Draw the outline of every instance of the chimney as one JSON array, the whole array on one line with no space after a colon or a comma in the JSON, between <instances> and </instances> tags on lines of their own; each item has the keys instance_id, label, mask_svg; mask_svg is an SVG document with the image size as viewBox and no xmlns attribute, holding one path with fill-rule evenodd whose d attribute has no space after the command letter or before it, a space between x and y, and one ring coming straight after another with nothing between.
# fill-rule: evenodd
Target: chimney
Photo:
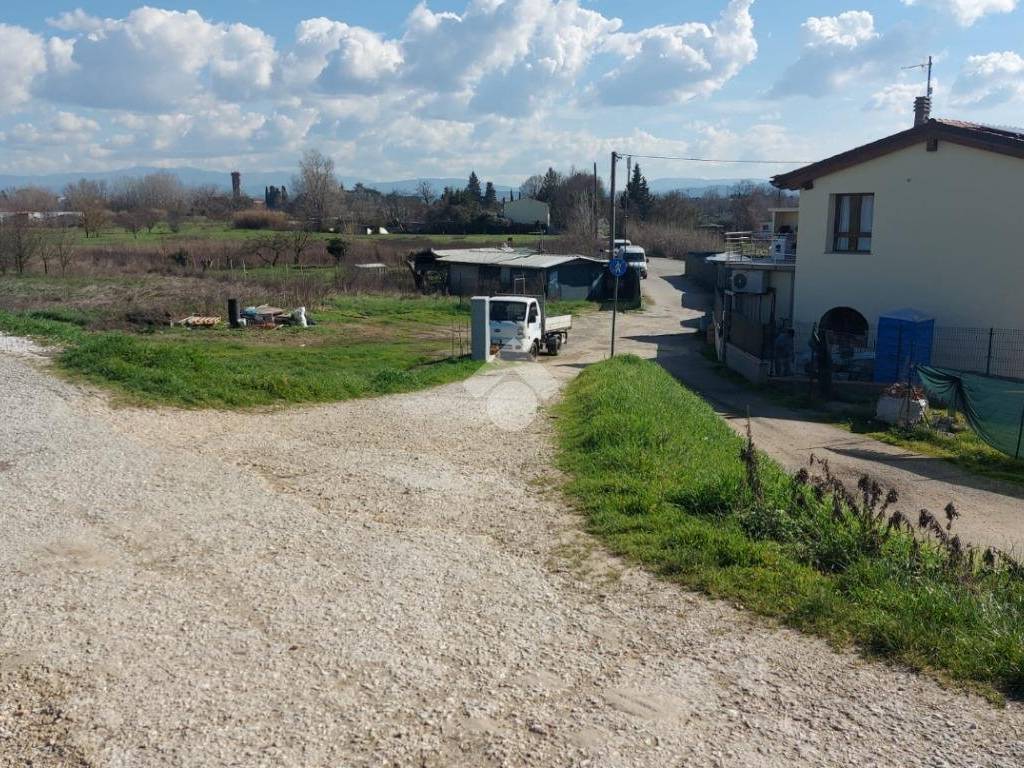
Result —
<instances>
[{"instance_id":1,"label":"chimney","mask_svg":"<svg viewBox=\"0 0 1024 768\"><path fill-rule=\"evenodd\" d=\"M239 198L241 194L240 182L241 176L239 171L235 171L231 173L232 187L232 195L235 200Z\"/></svg>"},{"instance_id":2,"label":"chimney","mask_svg":"<svg viewBox=\"0 0 1024 768\"><path fill-rule=\"evenodd\" d=\"M930 118L931 104L931 98L928 96L915 97L914 106L914 114L915 116L914 127L920 126L928 122Z\"/></svg>"}]
</instances>

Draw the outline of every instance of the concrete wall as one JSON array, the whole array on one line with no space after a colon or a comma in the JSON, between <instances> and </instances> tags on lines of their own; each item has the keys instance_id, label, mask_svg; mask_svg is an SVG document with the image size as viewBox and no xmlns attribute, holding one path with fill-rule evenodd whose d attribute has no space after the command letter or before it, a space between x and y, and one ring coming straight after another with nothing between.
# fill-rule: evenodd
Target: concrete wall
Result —
<instances>
[{"instance_id":1,"label":"concrete wall","mask_svg":"<svg viewBox=\"0 0 1024 768\"><path fill-rule=\"evenodd\" d=\"M794 295L793 291L794 283L794 271L772 270L768 272L768 285L775 290L776 298L775 314L777 324L786 323L791 323L793 319Z\"/></svg>"},{"instance_id":2,"label":"concrete wall","mask_svg":"<svg viewBox=\"0 0 1024 768\"><path fill-rule=\"evenodd\" d=\"M1024 328L1024 248L1021 244L1021 189L1024 184L1024 160L940 141L937 152L927 152L923 143L815 180L813 189L801 192L799 249L796 285L796 321L816 323L829 308L845 306L857 309L873 327L881 313L909 306L935 316L937 326ZM872 250L871 254L831 253L833 194L868 193L875 194Z\"/></svg>"},{"instance_id":3,"label":"concrete wall","mask_svg":"<svg viewBox=\"0 0 1024 768\"><path fill-rule=\"evenodd\" d=\"M505 203L503 209L503 216L514 223L526 225L532 225L538 222L545 227L550 227L550 210L547 204L533 199L526 198Z\"/></svg>"},{"instance_id":4,"label":"concrete wall","mask_svg":"<svg viewBox=\"0 0 1024 768\"><path fill-rule=\"evenodd\" d=\"M765 383L769 379L770 361L761 359L754 355L749 354L743 350L727 342L725 346L725 363L727 367L743 376L750 381L757 384Z\"/></svg>"}]
</instances>

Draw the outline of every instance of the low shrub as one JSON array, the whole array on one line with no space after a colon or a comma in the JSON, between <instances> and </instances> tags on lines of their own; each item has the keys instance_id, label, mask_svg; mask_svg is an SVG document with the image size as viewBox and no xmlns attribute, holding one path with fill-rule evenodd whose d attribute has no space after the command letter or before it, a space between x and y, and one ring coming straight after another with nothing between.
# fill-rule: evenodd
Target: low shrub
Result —
<instances>
[{"instance_id":1,"label":"low shrub","mask_svg":"<svg viewBox=\"0 0 1024 768\"><path fill-rule=\"evenodd\" d=\"M249 209L235 213L232 218L232 226L236 229L263 230L285 230L288 226L288 218L283 212L260 209Z\"/></svg>"}]
</instances>

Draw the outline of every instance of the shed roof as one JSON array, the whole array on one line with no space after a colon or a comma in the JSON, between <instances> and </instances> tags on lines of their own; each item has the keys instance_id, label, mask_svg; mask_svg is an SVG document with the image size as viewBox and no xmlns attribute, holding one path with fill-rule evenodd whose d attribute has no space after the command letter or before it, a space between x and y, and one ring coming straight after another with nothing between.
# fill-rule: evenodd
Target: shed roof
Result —
<instances>
[{"instance_id":1,"label":"shed roof","mask_svg":"<svg viewBox=\"0 0 1024 768\"><path fill-rule=\"evenodd\" d=\"M777 187L795 190L805 187L816 179L932 139L946 141L982 150L1024 159L1024 132L961 121L941 119L930 119L925 123L784 174L774 176L770 182Z\"/></svg>"},{"instance_id":2,"label":"shed roof","mask_svg":"<svg viewBox=\"0 0 1024 768\"><path fill-rule=\"evenodd\" d=\"M524 269L547 269L575 261L585 261L601 264L605 263L600 260L576 254L554 254L538 253L530 249L481 248L473 249L433 250L438 262L479 265L498 265Z\"/></svg>"}]
</instances>

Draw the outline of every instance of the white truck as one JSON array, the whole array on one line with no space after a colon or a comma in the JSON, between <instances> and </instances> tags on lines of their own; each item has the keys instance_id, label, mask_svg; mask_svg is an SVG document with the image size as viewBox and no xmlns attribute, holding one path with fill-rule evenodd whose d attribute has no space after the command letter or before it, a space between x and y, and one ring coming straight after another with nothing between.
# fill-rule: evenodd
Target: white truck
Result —
<instances>
[{"instance_id":1,"label":"white truck","mask_svg":"<svg viewBox=\"0 0 1024 768\"><path fill-rule=\"evenodd\" d=\"M567 342L572 323L572 315L548 316L543 298L528 296L496 296L490 298L490 320L491 353L507 357L524 356L534 358L542 352L555 356Z\"/></svg>"}]
</instances>

